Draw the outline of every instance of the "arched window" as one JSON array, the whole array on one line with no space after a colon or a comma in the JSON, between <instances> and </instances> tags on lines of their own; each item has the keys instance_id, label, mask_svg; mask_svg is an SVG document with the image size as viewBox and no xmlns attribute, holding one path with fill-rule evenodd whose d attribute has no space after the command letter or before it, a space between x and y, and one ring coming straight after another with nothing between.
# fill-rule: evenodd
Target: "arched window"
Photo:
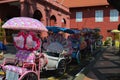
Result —
<instances>
[{"instance_id":1,"label":"arched window","mask_svg":"<svg viewBox=\"0 0 120 80\"><path fill-rule=\"evenodd\" d=\"M53 14L50 18L50 26L55 26L56 22L57 21L55 16Z\"/></svg>"},{"instance_id":2,"label":"arched window","mask_svg":"<svg viewBox=\"0 0 120 80\"><path fill-rule=\"evenodd\" d=\"M66 20L63 18L61 22L62 22L62 27L66 27Z\"/></svg>"},{"instance_id":3,"label":"arched window","mask_svg":"<svg viewBox=\"0 0 120 80\"><path fill-rule=\"evenodd\" d=\"M34 18L41 21L43 17L41 12L39 10L35 10L33 15L33 19Z\"/></svg>"}]
</instances>

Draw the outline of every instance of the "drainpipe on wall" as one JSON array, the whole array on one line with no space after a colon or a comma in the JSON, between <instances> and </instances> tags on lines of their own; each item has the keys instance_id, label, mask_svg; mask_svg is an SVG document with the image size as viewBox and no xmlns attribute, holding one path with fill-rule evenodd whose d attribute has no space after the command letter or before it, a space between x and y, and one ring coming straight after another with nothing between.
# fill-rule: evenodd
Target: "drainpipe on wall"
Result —
<instances>
[{"instance_id":1,"label":"drainpipe on wall","mask_svg":"<svg viewBox=\"0 0 120 80\"><path fill-rule=\"evenodd\" d=\"M45 8L46 16L46 25L49 26L50 24L50 13L51 9L46 5L48 4L45 4Z\"/></svg>"},{"instance_id":2,"label":"drainpipe on wall","mask_svg":"<svg viewBox=\"0 0 120 80\"><path fill-rule=\"evenodd\" d=\"M29 15L29 11L28 6L29 6L27 1L25 0L20 0L20 4L21 8L20 6L21 10L21 16L28 16Z\"/></svg>"}]
</instances>

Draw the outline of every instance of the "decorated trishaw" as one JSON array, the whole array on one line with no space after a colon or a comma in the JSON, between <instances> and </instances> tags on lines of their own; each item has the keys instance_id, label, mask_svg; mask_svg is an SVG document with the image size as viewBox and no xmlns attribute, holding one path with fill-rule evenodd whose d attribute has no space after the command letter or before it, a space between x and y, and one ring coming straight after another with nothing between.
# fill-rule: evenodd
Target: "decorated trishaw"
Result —
<instances>
[{"instance_id":1,"label":"decorated trishaw","mask_svg":"<svg viewBox=\"0 0 120 80\"><path fill-rule=\"evenodd\" d=\"M98 49L97 48L102 46L102 37L103 39L102 35L99 34L100 30L99 28L89 29L91 28L83 28L82 31L84 33L84 37L87 44L86 52L86 56L91 57L93 57L94 52Z\"/></svg>"},{"instance_id":2,"label":"decorated trishaw","mask_svg":"<svg viewBox=\"0 0 120 80\"><path fill-rule=\"evenodd\" d=\"M49 47L50 44L56 43L56 42L61 44L63 47L63 49L62 48L61 52L57 52L60 54L63 50L64 52L64 55L63 55L65 59L67 62L68 63L69 63L73 60L75 60L78 64L82 64L80 63L81 59L81 53L80 51L85 49L86 45L86 43L83 38L84 36L79 35L81 34L81 31L79 30L72 29L60 27L54 26L48 26L47 28L49 32L49 35L47 41L44 46ZM68 34L67 39L65 36L66 32ZM57 48L56 46L54 47L55 46L49 48L57 49L55 48ZM56 50L59 51L60 47L59 49Z\"/></svg>"},{"instance_id":3,"label":"decorated trishaw","mask_svg":"<svg viewBox=\"0 0 120 80\"><path fill-rule=\"evenodd\" d=\"M59 59L60 58L64 60L62 61L66 61L61 63L62 65L63 63L63 68L65 69L65 65L64 64L66 64L70 62L71 60L72 48L72 44L70 40L66 38L65 37L63 30L66 28L64 28L53 26L47 26L48 32L48 37L46 41L46 42L43 43L43 47L45 51L44 52L49 55L53 55L51 56L58 58Z\"/></svg>"},{"instance_id":4,"label":"decorated trishaw","mask_svg":"<svg viewBox=\"0 0 120 80\"><path fill-rule=\"evenodd\" d=\"M93 29L92 30L92 40L95 40L93 41L94 43L94 49L97 49L97 47L101 47L103 43L102 41L103 37L104 36L100 35L100 29L99 28L95 28Z\"/></svg>"},{"instance_id":5,"label":"decorated trishaw","mask_svg":"<svg viewBox=\"0 0 120 80\"><path fill-rule=\"evenodd\" d=\"M36 33L39 33L43 31L48 31L44 25L39 21L35 19L27 17L14 17L16 18L12 18L9 20L4 24L3 24L2 28L8 29L19 30L21 31L17 33L19 34L14 34L13 37L14 44L17 49L17 52L15 58L5 58L2 64L1 65L1 71L3 72L0 77L1 80L40 80L40 72L42 72L44 70L55 70L61 73L62 74L64 72L65 68L65 59L61 56L64 54L64 50L59 56L59 58L54 56L46 54L41 52L42 40L37 36L38 34ZM51 46L56 46L60 44L53 44L49 45L48 50L52 49L51 48ZM61 51L62 47L58 47L59 49L56 48L57 53L58 52ZM48 53L50 54L52 52Z\"/></svg>"},{"instance_id":6,"label":"decorated trishaw","mask_svg":"<svg viewBox=\"0 0 120 80\"><path fill-rule=\"evenodd\" d=\"M77 61L78 64L81 64L82 60L82 58L81 54L85 54L84 50L85 50L87 45L85 39L84 41L84 37L81 31L82 30L73 29L69 29L64 32L66 32L70 34L68 37L68 38L72 43L73 52L72 53L72 59Z\"/></svg>"}]
</instances>

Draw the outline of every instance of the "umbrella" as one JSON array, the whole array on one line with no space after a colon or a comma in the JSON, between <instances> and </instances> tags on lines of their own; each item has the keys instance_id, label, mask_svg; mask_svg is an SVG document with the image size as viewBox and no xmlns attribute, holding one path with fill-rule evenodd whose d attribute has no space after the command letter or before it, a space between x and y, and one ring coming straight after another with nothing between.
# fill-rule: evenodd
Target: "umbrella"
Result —
<instances>
[{"instance_id":1,"label":"umbrella","mask_svg":"<svg viewBox=\"0 0 120 80\"><path fill-rule=\"evenodd\" d=\"M10 19L2 25L2 28L10 29L23 30L36 30L34 31L38 30L37 31L41 30L44 31L48 31L46 28L39 20L28 17L15 17Z\"/></svg>"},{"instance_id":2,"label":"umbrella","mask_svg":"<svg viewBox=\"0 0 120 80\"><path fill-rule=\"evenodd\" d=\"M82 31L78 30L73 29L73 30L75 34L78 34Z\"/></svg>"},{"instance_id":3,"label":"umbrella","mask_svg":"<svg viewBox=\"0 0 120 80\"><path fill-rule=\"evenodd\" d=\"M47 26L46 29L47 27L48 31L53 31L51 32L56 33L60 32L60 31L59 27L55 26Z\"/></svg>"},{"instance_id":4,"label":"umbrella","mask_svg":"<svg viewBox=\"0 0 120 80\"><path fill-rule=\"evenodd\" d=\"M66 28L55 26L47 26L48 31L52 31L53 33L57 33L61 31L64 32L68 32L66 30L68 29Z\"/></svg>"},{"instance_id":5,"label":"umbrella","mask_svg":"<svg viewBox=\"0 0 120 80\"><path fill-rule=\"evenodd\" d=\"M79 34L80 32L80 30L71 29L67 29L63 31L70 34Z\"/></svg>"},{"instance_id":6,"label":"umbrella","mask_svg":"<svg viewBox=\"0 0 120 80\"><path fill-rule=\"evenodd\" d=\"M112 30L111 32L113 33L120 33L120 31L119 30ZM119 52L120 52L120 43L119 43ZM120 36L119 36L119 41L120 41ZM119 35L120 35L120 34Z\"/></svg>"},{"instance_id":7,"label":"umbrella","mask_svg":"<svg viewBox=\"0 0 120 80\"><path fill-rule=\"evenodd\" d=\"M120 41L120 34L119 34L120 32L119 30L113 30L110 32L115 33L119 35L119 41Z\"/></svg>"},{"instance_id":8,"label":"umbrella","mask_svg":"<svg viewBox=\"0 0 120 80\"><path fill-rule=\"evenodd\" d=\"M53 33L57 33L61 31L67 33L71 34L75 34L80 33L80 30L75 30L66 28L54 26L47 26L48 31L52 31Z\"/></svg>"},{"instance_id":9,"label":"umbrella","mask_svg":"<svg viewBox=\"0 0 120 80\"><path fill-rule=\"evenodd\" d=\"M74 31L70 29L66 29L64 32L71 34L74 34Z\"/></svg>"},{"instance_id":10,"label":"umbrella","mask_svg":"<svg viewBox=\"0 0 120 80\"><path fill-rule=\"evenodd\" d=\"M59 27L59 30L63 32L66 30L67 30L67 28Z\"/></svg>"},{"instance_id":11,"label":"umbrella","mask_svg":"<svg viewBox=\"0 0 120 80\"><path fill-rule=\"evenodd\" d=\"M120 31L118 30L113 30L110 32L115 33L119 33Z\"/></svg>"}]
</instances>

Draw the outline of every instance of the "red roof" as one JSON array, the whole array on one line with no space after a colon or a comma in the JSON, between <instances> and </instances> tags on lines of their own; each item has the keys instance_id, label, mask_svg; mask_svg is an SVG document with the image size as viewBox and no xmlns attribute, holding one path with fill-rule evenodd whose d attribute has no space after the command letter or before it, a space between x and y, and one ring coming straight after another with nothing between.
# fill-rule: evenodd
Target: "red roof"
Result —
<instances>
[{"instance_id":1,"label":"red roof","mask_svg":"<svg viewBox=\"0 0 120 80\"><path fill-rule=\"evenodd\" d=\"M20 0L0 0L0 3L5 3L18 1Z\"/></svg>"},{"instance_id":2,"label":"red roof","mask_svg":"<svg viewBox=\"0 0 120 80\"><path fill-rule=\"evenodd\" d=\"M108 4L107 0L57 0L57 1L66 6L71 8L74 7L84 7L91 6L95 6L108 5Z\"/></svg>"}]
</instances>

